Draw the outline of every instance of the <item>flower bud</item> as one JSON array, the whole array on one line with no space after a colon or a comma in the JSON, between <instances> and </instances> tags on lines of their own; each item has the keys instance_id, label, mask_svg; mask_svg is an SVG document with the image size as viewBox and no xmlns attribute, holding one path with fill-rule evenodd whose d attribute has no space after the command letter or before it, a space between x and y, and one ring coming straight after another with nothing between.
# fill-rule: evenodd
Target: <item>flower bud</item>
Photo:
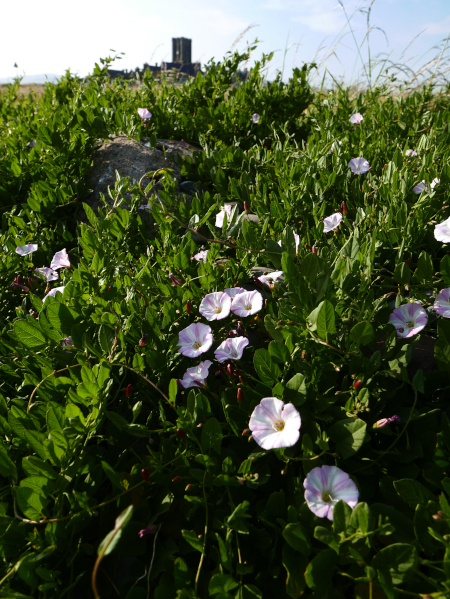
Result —
<instances>
[{"instance_id":1,"label":"flower bud","mask_svg":"<svg viewBox=\"0 0 450 599\"><path fill-rule=\"evenodd\" d=\"M130 385L129 383L126 388L126 389L125 393L127 397L131 397L133 392L131 383Z\"/></svg>"},{"instance_id":2,"label":"flower bud","mask_svg":"<svg viewBox=\"0 0 450 599\"><path fill-rule=\"evenodd\" d=\"M236 330L238 334L238 336L244 336L244 329L243 325L241 321L238 321Z\"/></svg>"},{"instance_id":3,"label":"flower bud","mask_svg":"<svg viewBox=\"0 0 450 599\"><path fill-rule=\"evenodd\" d=\"M315 245L313 245L311 249L311 251L312 253L317 255L318 253L317 249Z\"/></svg>"},{"instance_id":4,"label":"flower bud","mask_svg":"<svg viewBox=\"0 0 450 599\"><path fill-rule=\"evenodd\" d=\"M149 474L155 469L153 467L149 466L150 467L146 467L141 470L141 479L147 482L151 479L150 478Z\"/></svg>"},{"instance_id":5,"label":"flower bud","mask_svg":"<svg viewBox=\"0 0 450 599\"><path fill-rule=\"evenodd\" d=\"M180 478L180 476L175 476L172 480L172 482L177 483L175 482L179 482Z\"/></svg>"},{"instance_id":6,"label":"flower bud","mask_svg":"<svg viewBox=\"0 0 450 599\"><path fill-rule=\"evenodd\" d=\"M356 380L353 384L353 388L356 392L357 391L361 388L362 384L362 381L360 380Z\"/></svg>"},{"instance_id":7,"label":"flower bud","mask_svg":"<svg viewBox=\"0 0 450 599\"><path fill-rule=\"evenodd\" d=\"M247 203L248 202L244 201L244 210L245 212L249 212L249 208Z\"/></svg>"},{"instance_id":8,"label":"flower bud","mask_svg":"<svg viewBox=\"0 0 450 599\"><path fill-rule=\"evenodd\" d=\"M249 433L250 431L251 430L247 428L242 431L242 436L243 436Z\"/></svg>"},{"instance_id":9,"label":"flower bud","mask_svg":"<svg viewBox=\"0 0 450 599\"><path fill-rule=\"evenodd\" d=\"M242 402L244 400L244 396L242 388L238 388L237 391L237 400L238 402Z\"/></svg>"},{"instance_id":10,"label":"flower bud","mask_svg":"<svg viewBox=\"0 0 450 599\"><path fill-rule=\"evenodd\" d=\"M227 373L230 378L234 376L234 370L232 364L228 363L226 369Z\"/></svg>"},{"instance_id":11,"label":"flower bud","mask_svg":"<svg viewBox=\"0 0 450 599\"><path fill-rule=\"evenodd\" d=\"M151 524L150 524L148 528L140 530L138 533L139 537L142 538L148 535L149 534L153 534L156 532L157 528L155 525Z\"/></svg>"},{"instance_id":12,"label":"flower bud","mask_svg":"<svg viewBox=\"0 0 450 599\"><path fill-rule=\"evenodd\" d=\"M176 432L178 436L182 439L186 439L186 432L185 434L184 430L177 428Z\"/></svg>"},{"instance_id":13,"label":"flower bud","mask_svg":"<svg viewBox=\"0 0 450 599\"><path fill-rule=\"evenodd\" d=\"M144 347L146 344L146 339L148 336L149 335L144 333L142 337L139 341L139 345L140 347Z\"/></svg>"},{"instance_id":14,"label":"flower bud","mask_svg":"<svg viewBox=\"0 0 450 599\"><path fill-rule=\"evenodd\" d=\"M169 272L169 277L171 280L173 285L176 286L181 286L181 280L174 276L172 272Z\"/></svg>"},{"instance_id":15,"label":"flower bud","mask_svg":"<svg viewBox=\"0 0 450 599\"><path fill-rule=\"evenodd\" d=\"M188 299L186 302L186 311L189 315L191 312L192 307L191 305L191 301Z\"/></svg>"},{"instance_id":16,"label":"flower bud","mask_svg":"<svg viewBox=\"0 0 450 599\"><path fill-rule=\"evenodd\" d=\"M28 278L28 285L30 289L34 289L34 286L32 281L31 278Z\"/></svg>"},{"instance_id":17,"label":"flower bud","mask_svg":"<svg viewBox=\"0 0 450 599\"><path fill-rule=\"evenodd\" d=\"M373 426L375 428L383 428L388 425L395 422L400 422L400 418L397 414L393 416L388 418L384 418L377 421Z\"/></svg>"},{"instance_id":18,"label":"flower bud","mask_svg":"<svg viewBox=\"0 0 450 599\"><path fill-rule=\"evenodd\" d=\"M348 210L345 201L343 201L340 206L339 211L340 212L345 216L348 212Z\"/></svg>"}]
</instances>

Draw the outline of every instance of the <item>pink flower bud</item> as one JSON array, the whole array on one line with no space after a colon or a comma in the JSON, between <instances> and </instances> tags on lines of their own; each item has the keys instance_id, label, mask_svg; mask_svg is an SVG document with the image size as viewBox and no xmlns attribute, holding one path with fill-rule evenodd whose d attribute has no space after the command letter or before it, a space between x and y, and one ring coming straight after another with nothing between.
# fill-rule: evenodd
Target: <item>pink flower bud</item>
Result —
<instances>
[{"instance_id":1,"label":"pink flower bud","mask_svg":"<svg viewBox=\"0 0 450 599\"><path fill-rule=\"evenodd\" d=\"M356 380L353 384L353 389L357 391L360 389L362 385L362 381L360 380Z\"/></svg>"},{"instance_id":2,"label":"pink flower bud","mask_svg":"<svg viewBox=\"0 0 450 599\"><path fill-rule=\"evenodd\" d=\"M374 424L374 428L383 428L388 425L395 422L400 422L400 417L396 415L393 416L388 418L384 418L379 420Z\"/></svg>"},{"instance_id":3,"label":"pink flower bud","mask_svg":"<svg viewBox=\"0 0 450 599\"><path fill-rule=\"evenodd\" d=\"M244 396L242 388L238 388L237 391L237 400L238 402L242 402L244 400Z\"/></svg>"},{"instance_id":4,"label":"pink flower bud","mask_svg":"<svg viewBox=\"0 0 450 599\"><path fill-rule=\"evenodd\" d=\"M174 276L172 272L169 272L169 276L174 286L181 286L181 280Z\"/></svg>"},{"instance_id":5,"label":"pink flower bud","mask_svg":"<svg viewBox=\"0 0 450 599\"><path fill-rule=\"evenodd\" d=\"M154 470L154 468L150 466L151 467L146 467L141 470L141 479L147 482L151 479L150 478L149 474Z\"/></svg>"},{"instance_id":6,"label":"pink flower bud","mask_svg":"<svg viewBox=\"0 0 450 599\"><path fill-rule=\"evenodd\" d=\"M142 538L150 534L154 534L156 532L157 528L155 525L151 524L148 528L140 530L138 533L139 537Z\"/></svg>"},{"instance_id":7,"label":"pink flower bud","mask_svg":"<svg viewBox=\"0 0 450 599\"><path fill-rule=\"evenodd\" d=\"M139 341L139 345L140 347L144 347L146 344L146 339L148 336L149 335L144 333L142 337Z\"/></svg>"},{"instance_id":8,"label":"pink flower bud","mask_svg":"<svg viewBox=\"0 0 450 599\"><path fill-rule=\"evenodd\" d=\"M125 393L127 397L131 397L133 392L131 383L130 385L129 383L126 388L126 389Z\"/></svg>"},{"instance_id":9,"label":"pink flower bud","mask_svg":"<svg viewBox=\"0 0 450 599\"><path fill-rule=\"evenodd\" d=\"M188 299L186 302L186 311L188 314L191 313L192 306L191 305L191 301Z\"/></svg>"},{"instance_id":10,"label":"pink flower bud","mask_svg":"<svg viewBox=\"0 0 450 599\"><path fill-rule=\"evenodd\" d=\"M313 245L311 249L311 251L312 253L317 255L318 253L317 249L315 245Z\"/></svg>"},{"instance_id":11,"label":"pink flower bud","mask_svg":"<svg viewBox=\"0 0 450 599\"><path fill-rule=\"evenodd\" d=\"M183 430L178 428L176 431L177 435L182 439L186 439L186 434Z\"/></svg>"}]
</instances>

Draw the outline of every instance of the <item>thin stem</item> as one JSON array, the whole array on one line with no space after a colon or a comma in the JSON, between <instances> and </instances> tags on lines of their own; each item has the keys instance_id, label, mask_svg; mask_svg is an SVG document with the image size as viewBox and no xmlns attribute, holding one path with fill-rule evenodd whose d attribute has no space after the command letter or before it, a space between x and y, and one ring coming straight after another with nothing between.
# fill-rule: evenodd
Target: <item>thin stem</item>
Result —
<instances>
[{"instance_id":1,"label":"thin stem","mask_svg":"<svg viewBox=\"0 0 450 599\"><path fill-rule=\"evenodd\" d=\"M203 497L205 505L205 522L203 544L203 551L202 551L197 571L195 579L195 592L197 593L199 579L202 566L205 554L205 549L207 540L208 528L208 504L207 502L205 486L207 470L205 470L203 481Z\"/></svg>"},{"instance_id":2,"label":"thin stem","mask_svg":"<svg viewBox=\"0 0 450 599\"><path fill-rule=\"evenodd\" d=\"M43 383L48 379L55 375L56 374L75 367L81 366L81 364L77 364L75 365L69 366L59 370L55 370L44 378L35 388L31 394L28 404L27 408L27 412L29 412L31 405L32 400L35 394Z\"/></svg>"},{"instance_id":3,"label":"thin stem","mask_svg":"<svg viewBox=\"0 0 450 599\"><path fill-rule=\"evenodd\" d=\"M147 599L151 598L150 597L150 577L154 561L156 550L156 543L157 537L161 527L161 523L156 530L153 543L152 557L150 562L149 569L147 575Z\"/></svg>"}]
</instances>

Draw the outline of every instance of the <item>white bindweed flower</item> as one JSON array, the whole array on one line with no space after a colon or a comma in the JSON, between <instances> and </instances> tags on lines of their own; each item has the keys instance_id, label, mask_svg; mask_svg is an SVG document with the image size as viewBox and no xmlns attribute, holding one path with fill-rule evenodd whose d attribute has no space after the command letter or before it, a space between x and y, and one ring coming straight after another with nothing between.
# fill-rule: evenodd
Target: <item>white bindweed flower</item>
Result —
<instances>
[{"instance_id":1,"label":"white bindweed flower","mask_svg":"<svg viewBox=\"0 0 450 599\"><path fill-rule=\"evenodd\" d=\"M57 271L52 269L53 268L46 267L42 267L44 268L36 268L35 270L45 281L49 282L57 280L59 277L59 275Z\"/></svg>"},{"instance_id":2,"label":"white bindweed flower","mask_svg":"<svg viewBox=\"0 0 450 599\"><path fill-rule=\"evenodd\" d=\"M301 421L300 415L292 403L286 404L282 401L274 397L269 397L261 400L260 404L254 409L249 422L249 427L252 433L252 437L260 447L267 450L292 446L299 440Z\"/></svg>"},{"instance_id":3,"label":"white bindweed flower","mask_svg":"<svg viewBox=\"0 0 450 599\"><path fill-rule=\"evenodd\" d=\"M334 213L334 214L324 219L324 233L327 233L338 228L341 222L343 217L341 213Z\"/></svg>"},{"instance_id":4,"label":"white bindweed flower","mask_svg":"<svg viewBox=\"0 0 450 599\"><path fill-rule=\"evenodd\" d=\"M183 379L179 380L180 384L186 389L192 387L201 387L205 386L207 377L209 373L209 369L212 364L212 362L208 360L201 362L198 366L192 367L187 369L183 376Z\"/></svg>"},{"instance_id":5,"label":"white bindweed flower","mask_svg":"<svg viewBox=\"0 0 450 599\"><path fill-rule=\"evenodd\" d=\"M436 178L434 178L430 185L431 189L435 189L433 188L440 183L440 179Z\"/></svg>"},{"instance_id":6,"label":"white bindweed flower","mask_svg":"<svg viewBox=\"0 0 450 599\"><path fill-rule=\"evenodd\" d=\"M416 194L420 194L425 191L426 192L428 192L428 189L424 180L414 186L413 191Z\"/></svg>"},{"instance_id":7,"label":"white bindweed flower","mask_svg":"<svg viewBox=\"0 0 450 599\"><path fill-rule=\"evenodd\" d=\"M370 164L365 158L361 157L353 158L349 162L348 166L354 174L360 175L364 174L368 172L370 168Z\"/></svg>"},{"instance_id":8,"label":"white bindweed flower","mask_svg":"<svg viewBox=\"0 0 450 599\"><path fill-rule=\"evenodd\" d=\"M50 268L56 270L56 269L70 267L70 261L69 257L65 248L58 252L53 256L50 266Z\"/></svg>"},{"instance_id":9,"label":"white bindweed flower","mask_svg":"<svg viewBox=\"0 0 450 599\"><path fill-rule=\"evenodd\" d=\"M30 254L34 252L38 249L38 244L27 244L29 245L25 245L16 247L16 250L15 250L18 255L23 256Z\"/></svg>"},{"instance_id":10,"label":"white bindweed flower","mask_svg":"<svg viewBox=\"0 0 450 599\"><path fill-rule=\"evenodd\" d=\"M209 252L209 250L203 250L201 251L195 255L194 254L194 259L196 259L198 261L203 261L205 264L207 261L207 256Z\"/></svg>"},{"instance_id":11,"label":"white bindweed flower","mask_svg":"<svg viewBox=\"0 0 450 599\"><path fill-rule=\"evenodd\" d=\"M231 214L233 206L230 204L225 204L223 208L221 208L220 212L216 215L215 226L218 227L222 228L223 226L224 219L225 213L227 216L227 222L229 225L229 221Z\"/></svg>"},{"instance_id":12,"label":"white bindweed flower","mask_svg":"<svg viewBox=\"0 0 450 599\"><path fill-rule=\"evenodd\" d=\"M352 115L351 116L349 120L351 124L359 124L362 122L363 118L363 116L358 112Z\"/></svg>"},{"instance_id":13,"label":"white bindweed flower","mask_svg":"<svg viewBox=\"0 0 450 599\"><path fill-rule=\"evenodd\" d=\"M349 475L336 466L326 466L318 467L311 470L307 475L304 481L305 495L305 499L309 509L317 516L323 518L327 517L332 522L334 507L338 501L342 500L346 503L353 509L358 502L359 494L356 484L350 479Z\"/></svg>"},{"instance_id":14,"label":"white bindweed flower","mask_svg":"<svg viewBox=\"0 0 450 599\"><path fill-rule=\"evenodd\" d=\"M150 113L148 109L144 108L138 108L137 111L141 119L146 120L151 118L152 117L152 113Z\"/></svg>"},{"instance_id":15,"label":"white bindweed flower","mask_svg":"<svg viewBox=\"0 0 450 599\"><path fill-rule=\"evenodd\" d=\"M434 235L435 239L444 243L450 243L450 217L442 223L435 226Z\"/></svg>"},{"instance_id":16,"label":"white bindweed flower","mask_svg":"<svg viewBox=\"0 0 450 599\"><path fill-rule=\"evenodd\" d=\"M254 113L253 115L252 113L251 119L254 124L257 124L259 122L260 116L258 113Z\"/></svg>"},{"instance_id":17,"label":"white bindweed flower","mask_svg":"<svg viewBox=\"0 0 450 599\"><path fill-rule=\"evenodd\" d=\"M277 283L280 283L284 281L284 271L275 271L261 276L257 279L266 286L272 289L276 287Z\"/></svg>"},{"instance_id":18,"label":"white bindweed flower","mask_svg":"<svg viewBox=\"0 0 450 599\"><path fill-rule=\"evenodd\" d=\"M242 358L243 351L245 347L249 344L249 340L245 337L239 337L229 338L222 342L214 352L216 359L221 363L228 360L238 360Z\"/></svg>"},{"instance_id":19,"label":"white bindweed flower","mask_svg":"<svg viewBox=\"0 0 450 599\"><path fill-rule=\"evenodd\" d=\"M332 143L330 150L330 153L334 153L336 147L339 146L339 147L342 146L342 141L338 140L337 141Z\"/></svg>"},{"instance_id":20,"label":"white bindweed flower","mask_svg":"<svg viewBox=\"0 0 450 599\"><path fill-rule=\"evenodd\" d=\"M450 318L450 287L445 289L440 291L440 292L437 296L433 307L436 312L441 316L445 318Z\"/></svg>"},{"instance_id":21,"label":"white bindweed flower","mask_svg":"<svg viewBox=\"0 0 450 599\"><path fill-rule=\"evenodd\" d=\"M205 317L208 321L219 320L226 318L229 315L231 306L231 299L229 295L223 292L214 292L206 295L202 300L199 309L200 314Z\"/></svg>"},{"instance_id":22,"label":"white bindweed flower","mask_svg":"<svg viewBox=\"0 0 450 599\"><path fill-rule=\"evenodd\" d=\"M231 311L238 316L245 317L250 316L258 312L262 309L263 299L262 294L255 290L251 292L244 292L236 295L233 300L231 307Z\"/></svg>"},{"instance_id":23,"label":"white bindweed flower","mask_svg":"<svg viewBox=\"0 0 450 599\"><path fill-rule=\"evenodd\" d=\"M56 293L59 292L63 293L65 288L65 286L59 286L61 287L56 287L50 290L50 292L45 295L43 299L43 302L45 302L48 297L56 297Z\"/></svg>"},{"instance_id":24,"label":"white bindweed flower","mask_svg":"<svg viewBox=\"0 0 450 599\"><path fill-rule=\"evenodd\" d=\"M244 288L240 287L236 287L232 288L228 288L224 289L224 293L226 293L231 299L233 302L234 297L237 295L246 291Z\"/></svg>"},{"instance_id":25,"label":"white bindweed flower","mask_svg":"<svg viewBox=\"0 0 450 599\"><path fill-rule=\"evenodd\" d=\"M409 338L417 334L426 326L428 321L425 309L419 303L408 303L402 305L395 309L394 309L389 318L389 322L397 329L397 336L403 338Z\"/></svg>"},{"instance_id":26,"label":"white bindweed flower","mask_svg":"<svg viewBox=\"0 0 450 599\"><path fill-rule=\"evenodd\" d=\"M405 156L417 157L418 155L418 154L415 150L411 149L407 149L405 153Z\"/></svg>"},{"instance_id":27,"label":"white bindweed flower","mask_svg":"<svg viewBox=\"0 0 450 599\"><path fill-rule=\"evenodd\" d=\"M179 333L179 353L188 357L194 358L209 350L213 342L213 337L210 326L200 323L193 323Z\"/></svg>"}]
</instances>

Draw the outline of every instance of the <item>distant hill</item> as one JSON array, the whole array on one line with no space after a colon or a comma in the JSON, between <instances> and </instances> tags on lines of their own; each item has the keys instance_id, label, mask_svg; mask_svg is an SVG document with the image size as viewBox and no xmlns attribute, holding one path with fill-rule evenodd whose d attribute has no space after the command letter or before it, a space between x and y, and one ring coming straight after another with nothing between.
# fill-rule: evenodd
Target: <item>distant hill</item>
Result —
<instances>
[{"instance_id":1,"label":"distant hill","mask_svg":"<svg viewBox=\"0 0 450 599\"><path fill-rule=\"evenodd\" d=\"M44 84L48 82L53 83L57 83L62 76L54 74L39 74L35 75L28 75L23 77L21 81L21 85L40 84ZM0 84L8 84L13 83L13 77L8 77L4 78L0 78Z\"/></svg>"}]
</instances>

